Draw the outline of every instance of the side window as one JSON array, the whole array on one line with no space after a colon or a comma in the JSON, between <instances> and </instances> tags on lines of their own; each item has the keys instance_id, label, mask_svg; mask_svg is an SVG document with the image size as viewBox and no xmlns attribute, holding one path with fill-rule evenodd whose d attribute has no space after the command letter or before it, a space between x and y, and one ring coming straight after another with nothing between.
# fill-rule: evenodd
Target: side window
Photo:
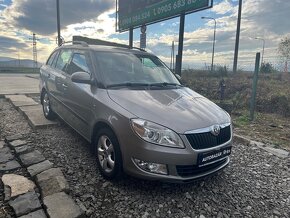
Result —
<instances>
[{"instance_id":1,"label":"side window","mask_svg":"<svg viewBox=\"0 0 290 218\"><path fill-rule=\"evenodd\" d=\"M58 50L55 54L55 59L54 57L53 61L51 65L51 67L55 68L56 67L56 63L59 55L59 51Z\"/></svg>"},{"instance_id":2,"label":"side window","mask_svg":"<svg viewBox=\"0 0 290 218\"><path fill-rule=\"evenodd\" d=\"M47 62L47 65L52 66L54 60L58 53L57 51L53 53L50 57Z\"/></svg>"},{"instance_id":3,"label":"side window","mask_svg":"<svg viewBox=\"0 0 290 218\"><path fill-rule=\"evenodd\" d=\"M56 65L56 68L60 70L65 72L68 64L71 57L72 51L67 49L61 51L59 56L58 57Z\"/></svg>"},{"instance_id":4,"label":"side window","mask_svg":"<svg viewBox=\"0 0 290 218\"><path fill-rule=\"evenodd\" d=\"M68 67L67 72L67 73L71 75L72 74L76 72L85 72L90 73L89 70L88 64L87 63L86 58L84 54L76 53L73 56L71 61Z\"/></svg>"}]
</instances>

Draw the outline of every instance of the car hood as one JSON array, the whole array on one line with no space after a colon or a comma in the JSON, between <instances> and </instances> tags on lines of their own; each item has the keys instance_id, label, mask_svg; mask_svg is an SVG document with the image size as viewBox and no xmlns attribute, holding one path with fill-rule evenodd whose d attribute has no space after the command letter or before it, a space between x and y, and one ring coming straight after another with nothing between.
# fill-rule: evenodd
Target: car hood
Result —
<instances>
[{"instance_id":1,"label":"car hood","mask_svg":"<svg viewBox=\"0 0 290 218\"><path fill-rule=\"evenodd\" d=\"M108 90L109 97L116 103L139 118L157 123L169 128L181 134L185 133L187 131L203 128L218 124L223 124L231 122L229 115L225 111L209 100L188 88L178 88L178 89L144 90L130 90L125 89L113 90Z\"/></svg>"}]
</instances>

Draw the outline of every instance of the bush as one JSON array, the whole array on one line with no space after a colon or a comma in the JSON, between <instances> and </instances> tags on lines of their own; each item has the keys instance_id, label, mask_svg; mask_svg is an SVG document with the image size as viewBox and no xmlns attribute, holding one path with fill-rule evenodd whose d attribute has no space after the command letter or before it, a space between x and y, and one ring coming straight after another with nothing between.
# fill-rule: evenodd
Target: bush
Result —
<instances>
[{"instance_id":1,"label":"bush","mask_svg":"<svg viewBox=\"0 0 290 218\"><path fill-rule=\"evenodd\" d=\"M215 66L215 69L214 74L215 72L218 76L223 77L227 77L228 75L228 67L224 65L225 66L220 65L216 65L218 66Z\"/></svg>"},{"instance_id":2,"label":"bush","mask_svg":"<svg viewBox=\"0 0 290 218\"><path fill-rule=\"evenodd\" d=\"M270 63L262 63L260 71L262 73L268 74L273 73L277 72L276 71L272 64Z\"/></svg>"},{"instance_id":3,"label":"bush","mask_svg":"<svg viewBox=\"0 0 290 218\"><path fill-rule=\"evenodd\" d=\"M273 113L277 113L282 115L286 117L290 116L290 100L287 96L283 95L273 95L269 103L270 106L272 111L271 112Z\"/></svg>"}]
</instances>

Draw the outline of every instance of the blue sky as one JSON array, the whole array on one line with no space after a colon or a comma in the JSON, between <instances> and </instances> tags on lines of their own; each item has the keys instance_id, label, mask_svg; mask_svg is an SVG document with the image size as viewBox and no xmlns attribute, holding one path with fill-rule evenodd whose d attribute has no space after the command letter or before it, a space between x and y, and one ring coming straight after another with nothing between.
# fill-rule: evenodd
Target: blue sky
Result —
<instances>
[{"instance_id":1,"label":"blue sky","mask_svg":"<svg viewBox=\"0 0 290 218\"><path fill-rule=\"evenodd\" d=\"M19 52L22 58L32 58L32 48L29 39L34 31L39 38L38 49L39 61L44 62L51 51L55 48L56 28L55 0L0 0L0 56L17 58ZM232 67L234 45L237 16L238 0L214 0L214 7L211 9L187 15L185 23L184 60L183 67L200 68L210 65L211 59L213 32L213 21L200 19L203 15L217 18L217 34L215 63ZM290 16L290 1L272 0L243 0L243 10L239 60L239 69L253 69L255 53L262 51L262 41L253 39L260 36L266 40L265 55L265 61L273 63L276 67L281 67L283 63L277 52L278 45L282 38L290 35L290 28L289 24ZM128 33L115 33L115 0L60 0L61 12L62 34L66 41L70 41L73 35L80 35L128 44ZM170 47L173 40L177 50L179 25L179 17L147 26L147 49L156 54L168 64L170 60ZM134 29L134 45L139 46L140 29Z\"/></svg>"}]
</instances>

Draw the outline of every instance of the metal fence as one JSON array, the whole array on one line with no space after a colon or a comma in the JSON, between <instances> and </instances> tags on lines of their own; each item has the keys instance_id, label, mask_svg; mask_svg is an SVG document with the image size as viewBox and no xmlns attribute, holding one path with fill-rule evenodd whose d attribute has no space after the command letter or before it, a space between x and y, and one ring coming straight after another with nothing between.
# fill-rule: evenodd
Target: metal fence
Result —
<instances>
[{"instance_id":1,"label":"metal fence","mask_svg":"<svg viewBox=\"0 0 290 218\"><path fill-rule=\"evenodd\" d=\"M252 92L253 76L254 75L253 71L241 70L234 74L227 66L217 66L213 72L208 69L184 69L182 73L182 80L185 85L220 105L230 112L236 112L240 110L249 110L250 102ZM256 108L258 112L275 113L285 116L290 116L290 73L282 72L275 69L274 71L265 73L260 70L257 91L257 103Z\"/></svg>"},{"instance_id":2,"label":"metal fence","mask_svg":"<svg viewBox=\"0 0 290 218\"><path fill-rule=\"evenodd\" d=\"M40 68L24 67L1 67L0 65L0 73L13 73L30 74L35 73L35 74L39 73L40 69Z\"/></svg>"}]
</instances>

